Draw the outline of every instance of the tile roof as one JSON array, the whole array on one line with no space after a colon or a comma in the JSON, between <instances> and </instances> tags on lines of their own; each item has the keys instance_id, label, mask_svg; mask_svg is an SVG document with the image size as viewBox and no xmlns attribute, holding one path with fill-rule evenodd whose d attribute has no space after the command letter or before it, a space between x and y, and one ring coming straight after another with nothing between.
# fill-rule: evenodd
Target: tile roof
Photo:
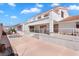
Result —
<instances>
[{"instance_id":1,"label":"tile roof","mask_svg":"<svg viewBox=\"0 0 79 59\"><path fill-rule=\"evenodd\" d=\"M79 15L75 16L70 16L66 18L59 22L71 21L78 20L79 20Z\"/></svg>"},{"instance_id":2,"label":"tile roof","mask_svg":"<svg viewBox=\"0 0 79 59\"><path fill-rule=\"evenodd\" d=\"M60 6L56 7L53 9L53 13L54 12L58 14L59 9L68 10L68 9L64 7L58 7Z\"/></svg>"}]
</instances>

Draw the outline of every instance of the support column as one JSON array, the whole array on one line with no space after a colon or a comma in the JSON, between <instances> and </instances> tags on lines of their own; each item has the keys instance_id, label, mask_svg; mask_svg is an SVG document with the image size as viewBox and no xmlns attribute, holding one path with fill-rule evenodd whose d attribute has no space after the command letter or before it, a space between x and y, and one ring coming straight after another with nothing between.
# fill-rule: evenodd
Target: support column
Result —
<instances>
[{"instance_id":1,"label":"support column","mask_svg":"<svg viewBox=\"0 0 79 59\"><path fill-rule=\"evenodd\" d=\"M29 27L29 25L27 24L23 24L23 29L24 33L29 32L30 32Z\"/></svg>"},{"instance_id":2,"label":"support column","mask_svg":"<svg viewBox=\"0 0 79 59\"><path fill-rule=\"evenodd\" d=\"M49 24L49 33L50 35L54 33L54 21L52 19Z\"/></svg>"},{"instance_id":3,"label":"support column","mask_svg":"<svg viewBox=\"0 0 79 59\"><path fill-rule=\"evenodd\" d=\"M49 20L50 18L49 23L49 33L50 35L54 33L54 22L52 17L52 13L50 13L50 17Z\"/></svg>"}]
</instances>

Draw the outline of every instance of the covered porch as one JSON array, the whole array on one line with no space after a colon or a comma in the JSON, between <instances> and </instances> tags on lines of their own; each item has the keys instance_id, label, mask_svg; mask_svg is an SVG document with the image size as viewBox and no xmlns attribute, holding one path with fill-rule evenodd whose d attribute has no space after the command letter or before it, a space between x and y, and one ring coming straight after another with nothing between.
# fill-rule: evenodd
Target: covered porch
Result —
<instances>
[{"instance_id":1,"label":"covered porch","mask_svg":"<svg viewBox=\"0 0 79 59\"><path fill-rule=\"evenodd\" d=\"M57 33L64 34L77 36L79 36L79 21L74 21L70 22L65 22L59 23L59 32Z\"/></svg>"},{"instance_id":2,"label":"covered porch","mask_svg":"<svg viewBox=\"0 0 79 59\"><path fill-rule=\"evenodd\" d=\"M29 28L30 32L41 33L49 34L49 24L42 24L38 25L33 25L29 26Z\"/></svg>"}]
</instances>

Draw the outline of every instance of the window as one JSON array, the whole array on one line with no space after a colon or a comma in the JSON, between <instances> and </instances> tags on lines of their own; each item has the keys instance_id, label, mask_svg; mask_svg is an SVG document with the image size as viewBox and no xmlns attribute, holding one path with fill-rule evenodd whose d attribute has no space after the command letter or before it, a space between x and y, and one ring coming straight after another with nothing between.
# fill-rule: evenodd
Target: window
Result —
<instances>
[{"instance_id":1,"label":"window","mask_svg":"<svg viewBox=\"0 0 79 59\"><path fill-rule=\"evenodd\" d=\"M46 17L50 14L47 13L43 15L45 16L43 17Z\"/></svg>"},{"instance_id":2,"label":"window","mask_svg":"<svg viewBox=\"0 0 79 59\"><path fill-rule=\"evenodd\" d=\"M58 27L59 25L58 24L54 24L54 32L57 33L58 33Z\"/></svg>"},{"instance_id":3,"label":"window","mask_svg":"<svg viewBox=\"0 0 79 59\"><path fill-rule=\"evenodd\" d=\"M79 22L76 23L76 28L79 28Z\"/></svg>"},{"instance_id":4,"label":"window","mask_svg":"<svg viewBox=\"0 0 79 59\"><path fill-rule=\"evenodd\" d=\"M61 11L61 17L64 17L64 13L65 12Z\"/></svg>"},{"instance_id":5,"label":"window","mask_svg":"<svg viewBox=\"0 0 79 59\"><path fill-rule=\"evenodd\" d=\"M38 16L38 19L41 19L41 16Z\"/></svg>"},{"instance_id":6,"label":"window","mask_svg":"<svg viewBox=\"0 0 79 59\"><path fill-rule=\"evenodd\" d=\"M34 26L29 26L30 32L34 32Z\"/></svg>"}]
</instances>

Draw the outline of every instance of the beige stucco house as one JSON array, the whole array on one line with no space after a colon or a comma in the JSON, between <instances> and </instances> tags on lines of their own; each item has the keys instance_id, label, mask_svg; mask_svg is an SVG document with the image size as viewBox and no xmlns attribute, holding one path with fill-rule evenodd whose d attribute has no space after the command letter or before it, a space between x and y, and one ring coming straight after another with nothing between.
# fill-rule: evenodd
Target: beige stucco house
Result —
<instances>
[{"instance_id":1,"label":"beige stucco house","mask_svg":"<svg viewBox=\"0 0 79 59\"><path fill-rule=\"evenodd\" d=\"M71 33L75 31L77 27L78 29L79 27L79 16L70 16L68 13L68 9L64 7L55 7L55 8L45 12L32 17L32 18L28 20L28 21L23 24L23 31L26 32L30 32L43 33L51 34L54 33Z\"/></svg>"},{"instance_id":2,"label":"beige stucco house","mask_svg":"<svg viewBox=\"0 0 79 59\"><path fill-rule=\"evenodd\" d=\"M58 27L58 21L60 21L65 18L69 16L67 12L67 9L63 7L57 7L54 9L52 9L48 11L37 15L33 17L25 23L23 25L23 31L30 32L28 31L33 32L46 33L50 34L54 32L58 32L58 28L54 28L54 27Z\"/></svg>"}]
</instances>

